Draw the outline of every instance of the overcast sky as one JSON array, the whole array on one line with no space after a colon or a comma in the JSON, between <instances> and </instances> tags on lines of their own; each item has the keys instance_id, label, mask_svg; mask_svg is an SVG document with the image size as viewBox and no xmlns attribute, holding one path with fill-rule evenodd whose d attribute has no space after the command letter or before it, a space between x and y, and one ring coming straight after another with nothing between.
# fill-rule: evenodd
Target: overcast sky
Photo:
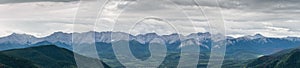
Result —
<instances>
[{"instance_id":1,"label":"overcast sky","mask_svg":"<svg viewBox=\"0 0 300 68\"><path fill-rule=\"evenodd\" d=\"M227 35L236 37L246 35L253 35L257 33L271 37L276 37L295 36L300 37L300 0L219 0L219 6L215 6L210 0L196 0L197 2L190 0L118 0L110 1L105 6L102 13L103 14L96 23L96 31L111 31L115 28L121 28L130 26L131 34L137 34L153 32L160 34L170 34L177 31L167 23L170 23L181 26L177 28L184 28L184 34L196 32L207 32L209 28L207 20L199 8L200 5L203 8L213 8L220 7L222 10ZM73 22L77 13L78 9L80 5L78 0L0 0L0 36L6 36L12 33L25 33L40 37L46 36L54 32L60 31L69 33L73 31ZM83 28L91 27L95 26L94 22L86 21L88 16L90 11L85 11L86 16L79 17L76 19L82 19L81 23L76 23L77 27L81 29L75 31L88 31ZM149 16L149 18L142 19L134 17L140 17L142 16ZM160 18L154 17L152 19L151 15L156 16ZM121 27L116 27L115 23ZM212 14L217 11L211 11ZM94 3L93 1L89 1L90 3ZM84 8L90 8L89 6Z\"/></svg>"}]
</instances>

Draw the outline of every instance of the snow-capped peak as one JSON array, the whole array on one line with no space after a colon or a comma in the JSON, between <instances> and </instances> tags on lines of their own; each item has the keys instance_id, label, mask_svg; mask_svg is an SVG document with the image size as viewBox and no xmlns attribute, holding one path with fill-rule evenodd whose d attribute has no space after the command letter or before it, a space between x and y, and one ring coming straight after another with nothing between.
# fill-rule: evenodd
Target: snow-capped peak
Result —
<instances>
[{"instance_id":1,"label":"snow-capped peak","mask_svg":"<svg viewBox=\"0 0 300 68\"><path fill-rule=\"evenodd\" d=\"M32 42L37 40L37 38L31 35L23 34L12 33L12 34L6 37L4 37L0 38L0 43L8 42L17 43L21 44L32 43Z\"/></svg>"},{"instance_id":2,"label":"snow-capped peak","mask_svg":"<svg viewBox=\"0 0 300 68\"><path fill-rule=\"evenodd\" d=\"M265 38L263 35L260 34L256 34L252 36L250 35L245 36L243 37L239 37L242 38L252 40L254 39Z\"/></svg>"},{"instance_id":3,"label":"snow-capped peak","mask_svg":"<svg viewBox=\"0 0 300 68\"><path fill-rule=\"evenodd\" d=\"M255 34L254 37L257 38L263 38L264 36L260 34Z\"/></svg>"}]
</instances>

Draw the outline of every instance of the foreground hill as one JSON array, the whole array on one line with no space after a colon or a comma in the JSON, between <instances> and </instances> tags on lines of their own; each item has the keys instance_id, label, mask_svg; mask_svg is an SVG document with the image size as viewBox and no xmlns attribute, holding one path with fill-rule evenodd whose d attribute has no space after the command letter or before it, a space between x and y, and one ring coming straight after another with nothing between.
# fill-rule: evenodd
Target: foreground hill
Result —
<instances>
[{"instance_id":1,"label":"foreground hill","mask_svg":"<svg viewBox=\"0 0 300 68\"><path fill-rule=\"evenodd\" d=\"M73 52L63 48L60 48L54 45L46 45L44 46L32 47L30 48L18 49L2 51L0 53L0 68L77 68L76 62L74 58L74 54ZM90 68L97 67L92 65L101 65L101 64L107 68L108 67L107 65L100 62L98 63L90 63L93 61L100 61L97 59L90 58L83 56L79 55L75 57L80 59L87 60L86 63L88 65L81 66L79 67Z\"/></svg>"},{"instance_id":2,"label":"foreground hill","mask_svg":"<svg viewBox=\"0 0 300 68\"><path fill-rule=\"evenodd\" d=\"M290 49L284 50L280 52L267 56L264 56L254 60L246 66L252 68L300 68L300 49L296 48L292 49Z\"/></svg>"}]
</instances>

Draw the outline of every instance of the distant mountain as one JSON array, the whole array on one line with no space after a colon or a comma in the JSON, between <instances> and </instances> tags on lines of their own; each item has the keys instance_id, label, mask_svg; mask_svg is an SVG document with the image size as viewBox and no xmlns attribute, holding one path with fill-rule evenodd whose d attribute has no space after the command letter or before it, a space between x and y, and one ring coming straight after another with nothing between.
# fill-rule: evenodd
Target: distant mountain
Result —
<instances>
[{"instance_id":1,"label":"distant mountain","mask_svg":"<svg viewBox=\"0 0 300 68\"><path fill-rule=\"evenodd\" d=\"M209 34L210 33L204 33L208 35L205 35L201 33L197 33L200 35L195 34L187 36L179 35L181 34L176 34L166 35L160 36L154 33L142 34L135 36L126 33L120 32L95 32L91 31L89 32L79 33L70 33L56 32L48 36L40 38L37 38L33 36L24 34L18 34L14 33L8 36L0 38L0 50L6 50L18 48L22 48L29 47L34 45L41 44L42 41L44 45L47 42L49 44L61 45L55 43L62 43L70 46L64 47L62 48L73 49L71 48L72 40L72 34L75 36L74 39L81 39L83 40L87 38L95 38L95 41L89 40L91 41L81 41L82 43L91 44L98 42L110 43L112 42L111 37L113 33L115 37L116 36L122 36L127 35L129 36L129 40L133 40L138 41L138 42L143 44L151 42L152 39L157 38L163 39L166 43L171 44L178 42L180 40L179 36L180 36L184 37L180 39L183 41L185 40L189 40L194 39L199 45L201 42L201 40L205 40L208 38ZM200 46L209 47L206 45L202 45ZM119 40L113 40L116 41L121 41ZM203 36L198 36L201 35Z\"/></svg>"},{"instance_id":2,"label":"distant mountain","mask_svg":"<svg viewBox=\"0 0 300 68\"><path fill-rule=\"evenodd\" d=\"M300 49L298 48L292 48L294 49L289 49L281 51L277 53L270 55L261 57L257 59L253 60L252 61L252 62L247 65L247 67L252 68L300 68L300 57L299 59L300 53Z\"/></svg>"},{"instance_id":3,"label":"distant mountain","mask_svg":"<svg viewBox=\"0 0 300 68\"><path fill-rule=\"evenodd\" d=\"M71 50L73 49L72 42L72 35L73 37L74 35L73 40L79 40L81 46L82 45L87 45L81 47L89 47L89 45L97 44L99 47L103 46L104 48L108 46L98 45L97 43L104 43L112 45L110 44L113 42L123 41L119 39L115 39L113 41L111 37L112 35L118 38L124 38L124 36L128 36L129 38L130 39L125 41L131 41L131 42L135 41L140 44L145 45L149 44L152 40L156 38L161 39L165 42L169 51L180 52L179 50L183 47L185 47L188 45L181 45L179 44L184 43L190 45L199 45L201 49L200 50L202 51L209 52L211 47L211 37L210 39L211 34L206 32L207 33L192 33L188 35L184 36L184 35L173 33L175 34L165 35L158 35L155 33L149 33L145 34L133 35L127 33L119 32L99 32L89 31L91 32L75 33L70 33L56 32L48 36L40 38L37 38L33 36L24 34L17 34L15 33L5 37L0 38L0 51L5 50L23 48L31 47L41 45L56 45L59 47L65 48ZM294 37L278 38L274 38L266 37L260 34L257 34L252 36L250 35L242 37L236 38L229 37L225 40L227 44L226 53L229 56L234 55L239 55L238 57L247 56L251 55L252 58L256 58L262 55L266 55L270 54L286 49L297 47L300 45L300 38ZM244 53L242 52L246 52L249 54L244 54L240 55L238 54L242 53ZM249 59L251 59L250 56Z\"/></svg>"},{"instance_id":4,"label":"distant mountain","mask_svg":"<svg viewBox=\"0 0 300 68\"><path fill-rule=\"evenodd\" d=\"M31 35L22 34L18 34L14 33L10 35L9 36L0 38L0 50L5 50L19 48L23 48L28 47L37 40L39 39Z\"/></svg>"},{"instance_id":5,"label":"distant mountain","mask_svg":"<svg viewBox=\"0 0 300 68\"><path fill-rule=\"evenodd\" d=\"M25 34L20 34L14 33L6 37L1 38L0 43L10 42L11 43L27 44L30 44L35 41L39 39L35 37L34 36Z\"/></svg>"},{"instance_id":6,"label":"distant mountain","mask_svg":"<svg viewBox=\"0 0 300 68\"><path fill-rule=\"evenodd\" d=\"M259 37L254 37L248 38L250 37L244 37L233 39L229 39L227 43L227 47L228 53L230 52L243 51L247 51L257 53L263 55L268 55L282 50L287 49L298 47L300 46L300 41L295 39L300 39L298 38L293 39L295 40L291 40L290 38L270 38L261 36Z\"/></svg>"},{"instance_id":7,"label":"distant mountain","mask_svg":"<svg viewBox=\"0 0 300 68\"><path fill-rule=\"evenodd\" d=\"M77 40L76 43L79 43L79 47L77 47L76 53L86 56L93 57L88 48L93 45L95 45L98 52L99 57L110 65L115 65L112 67L123 67L116 59L112 46L112 42L116 43L120 43L128 42L130 45L131 51L134 56L142 60L148 59L151 55L149 51L149 46L150 42L154 39L160 39L164 41L164 43L167 47L167 55L174 55L165 58L169 59L173 60L165 60L163 64L167 66L169 62L175 62L179 59L177 54L180 54L182 48L188 47L191 45L197 45L200 47L201 53L200 55L202 60L207 61L209 58L210 50L212 42L210 36L212 35L209 33L192 33L189 35L184 36L184 35L174 33L169 35L158 35L154 33L150 33L137 35L132 35L127 33L119 32L99 32L89 31L91 32L75 33L70 33L56 32L50 35L45 37L37 38L33 36L24 34L17 34L15 33L5 37L0 38L0 51L7 50L25 48L34 47L42 45L53 45L73 51L73 47L72 40ZM266 37L260 34L252 35L237 38L227 37L225 41L227 45L225 58L227 62L234 62L225 66L230 66L236 62L245 61L251 59L255 59L265 55L269 55L285 49L295 48L300 46L300 38L294 37L278 38L274 38ZM120 38L124 38L124 36L128 36L130 40L120 40ZM112 35L119 39L112 39L111 37ZM203 64L199 66L206 66ZM181 45L182 43L187 45ZM187 51L193 51L192 49ZM242 66L239 63L238 66ZM169 63L172 65L174 63Z\"/></svg>"},{"instance_id":8,"label":"distant mountain","mask_svg":"<svg viewBox=\"0 0 300 68\"><path fill-rule=\"evenodd\" d=\"M21 49L17 49L2 51L0 53L0 68L41 68L77 68L77 66L75 60L74 54L73 52L63 48L60 48L54 45L43 45L45 46L40 46L27 48ZM88 65L82 66L79 67L89 68L93 68L93 65L98 64L96 65L102 64L106 67L108 67L109 66L105 64L100 62L101 63L94 63L91 61L101 61L97 59L90 58L83 56L77 54L76 58L79 59L85 60L88 62L84 62ZM76 53L75 54L76 56Z\"/></svg>"}]
</instances>

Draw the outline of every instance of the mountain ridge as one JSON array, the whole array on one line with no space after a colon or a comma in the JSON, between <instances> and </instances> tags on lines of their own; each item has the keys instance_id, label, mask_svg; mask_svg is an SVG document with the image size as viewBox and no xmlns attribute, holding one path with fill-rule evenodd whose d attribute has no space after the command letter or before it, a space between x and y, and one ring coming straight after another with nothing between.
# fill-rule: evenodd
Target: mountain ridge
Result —
<instances>
[{"instance_id":1,"label":"mountain ridge","mask_svg":"<svg viewBox=\"0 0 300 68\"><path fill-rule=\"evenodd\" d=\"M181 45L179 44L183 43L191 45L199 45L202 51L203 50L210 51L212 41L210 37L212 35L211 34L207 32L203 33L200 32L196 33L192 33L188 35L184 36L180 34L175 33L168 35L159 35L155 33L142 34L136 35L132 35L127 33L121 32L113 32L109 31L105 32L101 32L89 31L90 32L76 33L70 33L56 32L50 35L45 37L37 38L31 35L21 34L17 34L15 33L11 35L5 37L1 37L0 40L0 50L7 50L11 49L24 48L41 45L56 45L60 47L72 50L74 43L72 43L72 39L77 43L80 45L91 45L96 43L99 42L107 43L111 45L112 41L114 42L118 42L118 40L112 40L111 35L116 34L113 36L119 36L115 38L121 38L124 36L129 36L129 40L126 41L136 41L144 45L145 44L150 43L153 39L157 38L163 40L167 47L169 49L172 51L176 51L183 47L186 47L186 45ZM293 48L294 47L298 47L300 44L300 38L295 37L279 38L274 38L266 37L260 34L255 34L257 35L234 38L228 38L225 40L227 44L227 49L226 53L228 53L237 54L233 52L241 51L258 54L261 55L266 55L285 49ZM24 36L26 37L21 37ZM98 45L101 46L103 45Z\"/></svg>"},{"instance_id":2,"label":"mountain ridge","mask_svg":"<svg viewBox=\"0 0 300 68\"><path fill-rule=\"evenodd\" d=\"M82 60L89 60L87 63L87 65L81 66L80 67L85 67L87 68L95 66L94 64L98 64L96 63L91 63L95 61L100 61L99 59L96 59L83 56L75 53L66 49L58 47L54 45L42 45L40 46L32 47L28 48L16 49L1 51L0 52L0 57L3 57L1 58L0 59L0 64L2 64L6 67L21 68L74 68L78 67L76 63L75 56L73 55L76 55L76 58L79 59L79 58ZM108 67L108 65L104 64L101 60L101 65L102 64L106 67Z\"/></svg>"},{"instance_id":3,"label":"mountain ridge","mask_svg":"<svg viewBox=\"0 0 300 68\"><path fill-rule=\"evenodd\" d=\"M300 66L298 65L300 60L298 57L300 56L300 49L298 48L291 48L293 49L289 49L281 51L271 55L263 56L259 58L252 60L251 61L251 62L247 64L247 68L263 68L261 67L266 68L299 68Z\"/></svg>"},{"instance_id":4,"label":"mountain ridge","mask_svg":"<svg viewBox=\"0 0 300 68\"><path fill-rule=\"evenodd\" d=\"M210 35L210 33L208 32L201 32L191 33L187 35L178 34L178 33L165 34L161 35L156 33L145 33L133 35L125 32L120 32L116 31L118 32L108 31L99 32L95 31L79 32L70 33L59 31L55 32L54 32L49 35L44 36L40 37L35 36L30 34L22 33L14 33L14 32L6 36L1 36L0 38L7 37L13 35L23 35L34 36L36 38L44 38L52 35L59 34L74 34L89 33L93 32L96 33L122 33L129 34L131 36L137 36L141 35L139 36L155 34L158 36L164 36L173 35L188 36L194 34L199 34L197 35L201 34L199 35L203 34L202 35L206 34ZM249 37L256 37L254 36L259 37L257 36L263 37L267 37L267 36L262 35L264 34L257 33L256 34L250 35L246 35L238 37L226 36L227 37L234 38ZM268 37L269 38L300 38L300 37L286 36L288 37Z\"/></svg>"}]
</instances>

